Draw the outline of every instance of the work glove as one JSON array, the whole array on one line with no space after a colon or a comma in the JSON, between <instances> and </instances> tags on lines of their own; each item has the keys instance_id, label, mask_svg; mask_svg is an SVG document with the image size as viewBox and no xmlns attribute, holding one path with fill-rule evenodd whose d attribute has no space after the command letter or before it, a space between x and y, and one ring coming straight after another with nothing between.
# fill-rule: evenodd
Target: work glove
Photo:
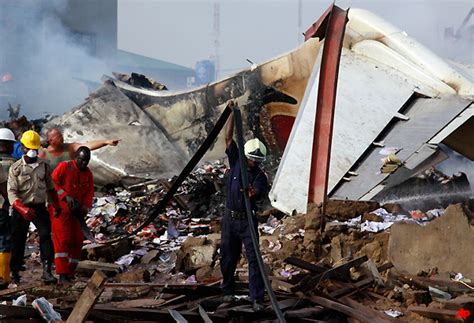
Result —
<instances>
[{"instance_id":1,"label":"work glove","mask_svg":"<svg viewBox=\"0 0 474 323\"><path fill-rule=\"evenodd\" d=\"M80 206L77 200L74 198L70 196L66 196L66 198L65 199L69 209L72 212L76 211Z\"/></svg>"},{"instance_id":2,"label":"work glove","mask_svg":"<svg viewBox=\"0 0 474 323\"><path fill-rule=\"evenodd\" d=\"M22 201L20 199L16 199L13 204L12 207L17 211L18 211L23 218L28 221L32 221L36 219L36 215L35 210L24 205Z\"/></svg>"}]
</instances>

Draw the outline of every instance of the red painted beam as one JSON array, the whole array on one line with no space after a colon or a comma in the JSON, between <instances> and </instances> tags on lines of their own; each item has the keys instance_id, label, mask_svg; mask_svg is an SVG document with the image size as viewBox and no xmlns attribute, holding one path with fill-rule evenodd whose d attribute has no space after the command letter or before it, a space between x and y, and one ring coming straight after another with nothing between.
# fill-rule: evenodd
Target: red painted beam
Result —
<instances>
[{"instance_id":1,"label":"red painted beam","mask_svg":"<svg viewBox=\"0 0 474 323\"><path fill-rule=\"evenodd\" d=\"M327 198L327 191L329 171L333 125L336 95L338 74L342 46L347 18L347 11L333 5L330 9L324 40L324 47L321 62L316 115L314 128L312 154L308 200L309 203L322 203L323 209ZM324 208L322 214L324 216Z\"/></svg>"},{"instance_id":2,"label":"red painted beam","mask_svg":"<svg viewBox=\"0 0 474 323\"><path fill-rule=\"evenodd\" d=\"M334 4L331 4L328 8L318 20L314 23L312 25L307 31L303 33L305 37L305 41L311 38L317 37L321 39L325 36L326 32L326 29L330 15L334 7Z\"/></svg>"}]
</instances>

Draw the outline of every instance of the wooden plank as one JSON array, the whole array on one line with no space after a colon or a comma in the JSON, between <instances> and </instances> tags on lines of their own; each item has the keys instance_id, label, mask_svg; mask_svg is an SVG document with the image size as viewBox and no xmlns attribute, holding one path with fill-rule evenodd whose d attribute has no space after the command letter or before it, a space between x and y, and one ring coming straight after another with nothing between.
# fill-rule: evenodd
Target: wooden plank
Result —
<instances>
[{"instance_id":1,"label":"wooden plank","mask_svg":"<svg viewBox=\"0 0 474 323\"><path fill-rule=\"evenodd\" d=\"M179 296L172 298L166 301L162 304L156 307L163 307L177 302L181 300L186 298L186 295L179 295Z\"/></svg>"},{"instance_id":2,"label":"wooden plank","mask_svg":"<svg viewBox=\"0 0 474 323\"><path fill-rule=\"evenodd\" d=\"M458 282L449 280L442 279L438 279L426 277L422 277L405 273L398 275L397 279L411 286L413 286L419 289L428 290L429 286L434 287L449 293L467 293L472 291L470 288Z\"/></svg>"},{"instance_id":3,"label":"wooden plank","mask_svg":"<svg viewBox=\"0 0 474 323\"><path fill-rule=\"evenodd\" d=\"M377 267L374 262L370 259L365 263L365 265L367 269L373 277L375 281L378 286L385 286L384 282L379 272Z\"/></svg>"},{"instance_id":4,"label":"wooden plank","mask_svg":"<svg viewBox=\"0 0 474 323\"><path fill-rule=\"evenodd\" d=\"M81 261L78 263L77 270L79 272L93 273L97 270L99 270L104 273L109 274L114 274L120 272L121 268L120 265L102 262L86 260L85 261Z\"/></svg>"},{"instance_id":5,"label":"wooden plank","mask_svg":"<svg viewBox=\"0 0 474 323\"><path fill-rule=\"evenodd\" d=\"M374 313L368 312L363 312L359 310L354 309L351 307L322 297L316 296L312 296L310 299L315 303L327 308L340 312L348 316L350 316L360 321L369 323L376 322L392 322L389 320L382 319L377 315L372 314Z\"/></svg>"},{"instance_id":6,"label":"wooden plank","mask_svg":"<svg viewBox=\"0 0 474 323\"><path fill-rule=\"evenodd\" d=\"M204 296L220 295L223 292L219 286L204 285L194 284L190 285L176 284L165 284L143 283L106 283L105 286L107 288L131 288L140 287L144 286L154 288L160 288L161 292L173 294L185 294L189 296L191 291L193 296L197 296L195 297ZM237 293L245 292L239 289L238 289Z\"/></svg>"},{"instance_id":7,"label":"wooden plank","mask_svg":"<svg viewBox=\"0 0 474 323\"><path fill-rule=\"evenodd\" d=\"M345 297L341 299L341 302L345 305L349 306L367 316L373 317L375 318L373 322L391 322L396 323L400 322L404 322L406 321L400 318L394 318L389 316L384 313L370 308L347 297Z\"/></svg>"},{"instance_id":8,"label":"wooden plank","mask_svg":"<svg viewBox=\"0 0 474 323\"><path fill-rule=\"evenodd\" d=\"M437 320L441 320L447 322L457 322L461 321L462 323L462 319L459 319L455 318L457 311L455 310L438 309L434 308L429 308L421 306L409 306L408 309L410 311L423 316L429 318Z\"/></svg>"},{"instance_id":9,"label":"wooden plank","mask_svg":"<svg viewBox=\"0 0 474 323\"><path fill-rule=\"evenodd\" d=\"M310 290L314 289L314 287L318 285L320 281L324 279L335 278L346 280L348 279L349 272L350 268L358 266L367 261L368 257L365 255L360 257L359 257L341 265L335 267L327 270L323 273L312 277L303 279L299 284L295 286L292 290L294 292L305 290Z\"/></svg>"},{"instance_id":10,"label":"wooden plank","mask_svg":"<svg viewBox=\"0 0 474 323\"><path fill-rule=\"evenodd\" d=\"M381 273L389 269L393 268L393 264L390 262L388 262L378 267L377 268L379 272L380 273Z\"/></svg>"},{"instance_id":11,"label":"wooden plank","mask_svg":"<svg viewBox=\"0 0 474 323\"><path fill-rule=\"evenodd\" d=\"M467 303L474 303L474 295L472 296L466 295L462 295L450 300L445 300L442 302L444 310L445 309L454 310L458 310L462 307Z\"/></svg>"},{"instance_id":12,"label":"wooden plank","mask_svg":"<svg viewBox=\"0 0 474 323\"><path fill-rule=\"evenodd\" d=\"M8 295L12 295L17 293L22 292L35 288L40 287L44 285L42 282L36 282L34 283L27 284L14 288L12 288L0 291L0 297L6 296Z\"/></svg>"},{"instance_id":13,"label":"wooden plank","mask_svg":"<svg viewBox=\"0 0 474 323\"><path fill-rule=\"evenodd\" d=\"M317 317L327 310L320 306L314 306L312 307L308 307L294 310L290 310L285 312L285 318L289 320L287 321L289 322L294 319L299 320L305 318Z\"/></svg>"},{"instance_id":14,"label":"wooden plank","mask_svg":"<svg viewBox=\"0 0 474 323\"><path fill-rule=\"evenodd\" d=\"M287 263L298 267L309 271L313 273L319 274L324 272L329 268L326 268L322 266L313 264L296 257L288 257L283 261Z\"/></svg>"},{"instance_id":15,"label":"wooden plank","mask_svg":"<svg viewBox=\"0 0 474 323\"><path fill-rule=\"evenodd\" d=\"M37 318L40 319L38 312L31 306L22 306L4 305L0 304L0 318L1 316L0 322L10 322L9 318L22 319L33 319ZM66 310L56 308L54 309L64 317L68 314L68 311Z\"/></svg>"},{"instance_id":16,"label":"wooden plank","mask_svg":"<svg viewBox=\"0 0 474 323\"><path fill-rule=\"evenodd\" d=\"M352 284L353 283L347 283L343 284L347 287L341 288L333 292L329 293L330 296L334 298L338 298L350 293L354 291L355 290L359 290L364 288L367 287L372 284L374 278L370 277L368 278L360 281Z\"/></svg>"},{"instance_id":17,"label":"wooden plank","mask_svg":"<svg viewBox=\"0 0 474 323\"><path fill-rule=\"evenodd\" d=\"M140 299L126 300L117 302L113 302L110 304L118 308L154 308L166 302L165 301L164 299L142 298L141 298Z\"/></svg>"},{"instance_id":18,"label":"wooden plank","mask_svg":"<svg viewBox=\"0 0 474 323\"><path fill-rule=\"evenodd\" d=\"M101 294L104 289L103 285L105 284L107 277L103 272L97 270L93 275L88 283L88 284L75 306L72 312L67 319L67 323L71 323L84 322L88 314Z\"/></svg>"},{"instance_id":19,"label":"wooden plank","mask_svg":"<svg viewBox=\"0 0 474 323\"><path fill-rule=\"evenodd\" d=\"M360 266L360 265L368 260L368 258L365 254L364 256L359 257L341 265L340 265L328 270L320 276L322 276L321 279L335 278L335 277L344 279L348 276L350 268Z\"/></svg>"},{"instance_id":20,"label":"wooden plank","mask_svg":"<svg viewBox=\"0 0 474 323\"><path fill-rule=\"evenodd\" d=\"M111 315L115 315L124 318L136 319L138 317L143 320L153 320L156 322L164 323L169 322L176 322L170 315L167 309L138 309L134 308L128 309L120 309L105 305L100 305L100 304L94 307L93 312L100 311ZM201 322L202 320L201 316L198 313L184 312L179 313L187 320L191 322ZM215 313L209 315L212 321L216 323L221 322L226 323L229 321L223 316Z\"/></svg>"},{"instance_id":21,"label":"wooden plank","mask_svg":"<svg viewBox=\"0 0 474 323\"><path fill-rule=\"evenodd\" d=\"M272 288L275 290L280 290L285 292L290 293L292 292L292 288L296 287L295 286L287 282L275 279L273 279L272 282Z\"/></svg>"}]
</instances>

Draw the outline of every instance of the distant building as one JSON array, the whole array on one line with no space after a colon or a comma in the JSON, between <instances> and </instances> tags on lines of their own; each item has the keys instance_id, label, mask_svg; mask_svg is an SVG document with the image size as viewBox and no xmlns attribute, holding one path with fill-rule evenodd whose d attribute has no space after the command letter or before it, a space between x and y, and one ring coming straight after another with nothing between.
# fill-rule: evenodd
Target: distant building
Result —
<instances>
[{"instance_id":1,"label":"distant building","mask_svg":"<svg viewBox=\"0 0 474 323\"><path fill-rule=\"evenodd\" d=\"M146 75L167 86L168 89L173 90L177 90L184 89L190 86L194 85L195 72L193 69L183 66L160 60L122 50L118 50L114 61L110 62L111 66L115 71L123 73L130 73L134 72Z\"/></svg>"},{"instance_id":2,"label":"distant building","mask_svg":"<svg viewBox=\"0 0 474 323\"><path fill-rule=\"evenodd\" d=\"M196 63L195 72L196 70L196 85L203 85L215 81L216 77L216 73L215 62L210 60L201 60Z\"/></svg>"}]
</instances>

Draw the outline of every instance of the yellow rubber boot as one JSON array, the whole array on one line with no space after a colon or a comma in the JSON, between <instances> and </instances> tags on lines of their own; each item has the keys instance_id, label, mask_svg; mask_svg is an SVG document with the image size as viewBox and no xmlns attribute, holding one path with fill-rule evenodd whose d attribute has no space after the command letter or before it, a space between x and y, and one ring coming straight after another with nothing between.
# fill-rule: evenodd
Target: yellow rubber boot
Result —
<instances>
[{"instance_id":1,"label":"yellow rubber boot","mask_svg":"<svg viewBox=\"0 0 474 323\"><path fill-rule=\"evenodd\" d=\"M0 277L4 282L9 283L10 281L10 265L11 253L9 252L0 252Z\"/></svg>"}]
</instances>

